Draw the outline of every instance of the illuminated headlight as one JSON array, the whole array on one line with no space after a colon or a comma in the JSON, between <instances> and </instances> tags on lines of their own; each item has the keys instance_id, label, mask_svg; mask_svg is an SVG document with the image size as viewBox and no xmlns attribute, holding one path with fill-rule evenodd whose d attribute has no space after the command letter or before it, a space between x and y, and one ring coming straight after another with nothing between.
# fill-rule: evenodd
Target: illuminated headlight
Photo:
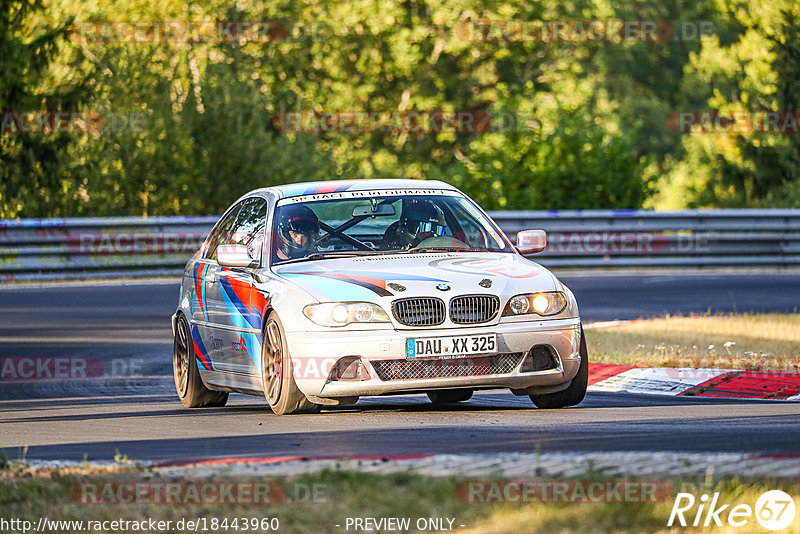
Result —
<instances>
[{"instance_id":1,"label":"illuminated headlight","mask_svg":"<svg viewBox=\"0 0 800 534\"><path fill-rule=\"evenodd\" d=\"M510 299L503 313L503 316L511 316L529 314L537 314L541 316L550 316L559 314L564 310L567 304L567 300L565 296L562 292L543 292L515 296Z\"/></svg>"},{"instance_id":2,"label":"illuminated headlight","mask_svg":"<svg viewBox=\"0 0 800 534\"><path fill-rule=\"evenodd\" d=\"M341 303L328 303L312 304L305 307L303 312L306 317L315 323L322 326L344 326L351 323L364 323L389 322L390 320L385 311L379 306L373 303L361 302L343 302Z\"/></svg>"}]
</instances>

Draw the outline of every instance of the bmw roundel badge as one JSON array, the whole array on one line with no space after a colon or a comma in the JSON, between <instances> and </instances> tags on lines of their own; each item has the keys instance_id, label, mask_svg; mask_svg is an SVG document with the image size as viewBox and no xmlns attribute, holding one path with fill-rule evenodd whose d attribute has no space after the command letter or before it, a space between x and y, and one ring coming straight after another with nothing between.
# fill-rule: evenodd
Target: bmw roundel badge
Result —
<instances>
[{"instance_id":1,"label":"bmw roundel badge","mask_svg":"<svg viewBox=\"0 0 800 534\"><path fill-rule=\"evenodd\" d=\"M447 284L445 283L441 283L437 285L436 288L437 289L441 291L446 291L450 290L450 286Z\"/></svg>"}]
</instances>

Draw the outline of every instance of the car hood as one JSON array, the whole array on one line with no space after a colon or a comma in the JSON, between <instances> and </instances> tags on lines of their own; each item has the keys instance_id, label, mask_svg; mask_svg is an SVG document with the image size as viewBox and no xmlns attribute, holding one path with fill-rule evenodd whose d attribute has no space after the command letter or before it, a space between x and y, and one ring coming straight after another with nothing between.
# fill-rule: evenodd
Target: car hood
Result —
<instances>
[{"instance_id":1,"label":"car hood","mask_svg":"<svg viewBox=\"0 0 800 534\"><path fill-rule=\"evenodd\" d=\"M319 301L376 301L384 297L438 296L445 298L466 294L493 294L505 299L518 293L561 290L560 284L546 268L517 254L501 253L439 253L435 254L403 254L329 259L296 263L272 268L274 273L298 285Z\"/></svg>"}]
</instances>

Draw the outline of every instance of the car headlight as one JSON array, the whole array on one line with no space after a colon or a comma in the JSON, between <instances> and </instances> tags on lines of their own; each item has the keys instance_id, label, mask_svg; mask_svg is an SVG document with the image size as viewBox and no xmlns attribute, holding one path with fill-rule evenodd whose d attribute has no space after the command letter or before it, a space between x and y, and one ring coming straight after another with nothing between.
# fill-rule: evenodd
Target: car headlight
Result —
<instances>
[{"instance_id":1,"label":"car headlight","mask_svg":"<svg viewBox=\"0 0 800 534\"><path fill-rule=\"evenodd\" d=\"M307 305L303 310L304 315L309 319L315 323L322 326L344 326L351 323L362 323L391 322L385 311L379 306L375 304L366 302L339 302L337 303L324 303Z\"/></svg>"},{"instance_id":2,"label":"car headlight","mask_svg":"<svg viewBox=\"0 0 800 534\"><path fill-rule=\"evenodd\" d=\"M518 295L511 298L505 308L502 316L514 316L528 314L537 314L541 316L550 316L559 314L564 310L567 304L566 296L561 292L542 292L528 294Z\"/></svg>"}]
</instances>

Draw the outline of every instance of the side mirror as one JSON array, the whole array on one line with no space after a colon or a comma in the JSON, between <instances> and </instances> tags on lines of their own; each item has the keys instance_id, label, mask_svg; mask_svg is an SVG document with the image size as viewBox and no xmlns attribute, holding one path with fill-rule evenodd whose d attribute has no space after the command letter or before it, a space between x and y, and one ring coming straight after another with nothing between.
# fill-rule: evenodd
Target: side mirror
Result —
<instances>
[{"instance_id":1,"label":"side mirror","mask_svg":"<svg viewBox=\"0 0 800 534\"><path fill-rule=\"evenodd\" d=\"M239 244L231 244L227 245L220 245L217 250L217 261L220 266L232 268L245 268L257 266L257 262L251 257L247 246Z\"/></svg>"},{"instance_id":2,"label":"side mirror","mask_svg":"<svg viewBox=\"0 0 800 534\"><path fill-rule=\"evenodd\" d=\"M517 233L517 248L521 255L529 255L541 252L546 248L547 242L546 232L542 230L525 230Z\"/></svg>"}]
</instances>

